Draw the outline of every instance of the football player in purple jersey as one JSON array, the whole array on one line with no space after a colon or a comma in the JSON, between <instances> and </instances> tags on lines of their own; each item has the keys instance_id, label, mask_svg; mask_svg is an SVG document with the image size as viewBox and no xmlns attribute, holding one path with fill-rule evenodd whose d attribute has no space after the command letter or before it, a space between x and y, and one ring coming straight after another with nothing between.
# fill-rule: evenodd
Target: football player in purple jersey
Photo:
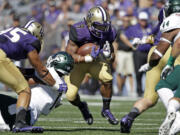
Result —
<instances>
[{"instance_id":1,"label":"football player in purple jersey","mask_svg":"<svg viewBox=\"0 0 180 135\"><path fill-rule=\"evenodd\" d=\"M18 98L16 108L16 116L15 125L13 129L11 130L14 132L42 132L44 128L38 127L33 127L27 124L25 119L30 101L31 95L31 91L27 82L22 74L19 70L13 63L11 60L19 60L28 58L31 64L36 70L40 78L54 89L60 91L60 85L53 79L51 75L47 69L42 63L39 57L39 53L41 49L41 45L43 41L43 32L42 25L37 22L33 20L32 20L28 22L24 28L17 27L13 27L0 32L0 81L11 88L18 94Z\"/></svg>"},{"instance_id":2,"label":"football player in purple jersey","mask_svg":"<svg viewBox=\"0 0 180 135\"><path fill-rule=\"evenodd\" d=\"M107 119L111 124L116 125L118 124L118 120L114 117L110 110L110 105L112 94L112 79L113 79L110 66L114 59L114 50L112 44L116 37L116 31L112 25L111 25L109 13L105 9L100 6L97 6L90 9L86 17L83 21L77 23L71 26L70 30L69 39L70 37L66 50L67 52L72 55L76 63L72 71L69 76L65 77L65 80L68 86L68 89L66 95L71 104L78 107L82 114L85 120L89 125L93 123L93 118L89 110L86 102L82 102L78 93L79 86L84 78L84 76L88 73L94 78L101 81L102 84L100 90L102 96L103 104L101 115ZM99 49L95 50L95 47L93 47L90 55L82 56L77 53L77 49L87 43L93 43L99 45Z\"/></svg>"}]
</instances>

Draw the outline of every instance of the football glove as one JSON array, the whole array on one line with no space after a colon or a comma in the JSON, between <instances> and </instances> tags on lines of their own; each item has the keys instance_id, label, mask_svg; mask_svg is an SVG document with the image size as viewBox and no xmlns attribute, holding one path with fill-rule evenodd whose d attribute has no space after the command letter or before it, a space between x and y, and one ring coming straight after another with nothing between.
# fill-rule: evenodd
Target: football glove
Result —
<instances>
[{"instance_id":1,"label":"football glove","mask_svg":"<svg viewBox=\"0 0 180 135\"><path fill-rule=\"evenodd\" d=\"M52 88L55 90L56 90L60 93L64 93L62 92L66 93L68 88L66 83L63 81L64 82L60 84L56 83L54 85Z\"/></svg>"},{"instance_id":2,"label":"football glove","mask_svg":"<svg viewBox=\"0 0 180 135\"><path fill-rule=\"evenodd\" d=\"M110 58L111 56L111 49L110 44L107 40L106 43L104 45L102 50L101 51L104 57L106 58Z\"/></svg>"},{"instance_id":3,"label":"football glove","mask_svg":"<svg viewBox=\"0 0 180 135\"><path fill-rule=\"evenodd\" d=\"M163 68L163 69L161 73L161 79L164 79L162 80L166 79L166 78L173 70L174 69L173 66L167 65Z\"/></svg>"},{"instance_id":4,"label":"football glove","mask_svg":"<svg viewBox=\"0 0 180 135\"><path fill-rule=\"evenodd\" d=\"M141 72L146 72L152 69L152 67L150 67L149 63L145 63L147 64L142 65L138 71Z\"/></svg>"},{"instance_id":5,"label":"football glove","mask_svg":"<svg viewBox=\"0 0 180 135\"><path fill-rule=\"evenodd\" d=\"M85 58L85 62L87 63L91 62L95 59L96 59L100 52L100 48L99 47L96 51L96 46L93 46L91 52L91 54L90 55L86 55Z\"/></svg>"},{"instance_id":6,"label":"football glove","mask_svg":"<svg viewBox=\"0 0 180 135\"><path fill-rule=\"evenodd\" d=\"M94 59L96 59L100 52L100 48L99 47L96 51L96 46L93 46L91 52L91 57Z\"/></svg>"},{"instance_id":7,"label":"football glove","mask_svg":"<svg viewBox=\"0 0 180 135\"><path fill-rule=\"evenodd\" d=\"M140 43L141 45L141 39L139 38L134 38L132 42L133 47L136 48Z\"/></svg>"}]
</instances>

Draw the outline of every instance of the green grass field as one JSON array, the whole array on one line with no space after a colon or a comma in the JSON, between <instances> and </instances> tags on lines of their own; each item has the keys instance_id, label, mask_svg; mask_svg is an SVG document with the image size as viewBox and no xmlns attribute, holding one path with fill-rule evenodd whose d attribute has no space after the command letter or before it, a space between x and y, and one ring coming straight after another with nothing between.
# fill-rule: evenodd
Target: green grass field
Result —
<instances>
[{"instance_id":1,"label":"green grass field","mask_svg":"<svg viewBox=\"0 0 180 135\"><path fill-rule=\"evenodd\" d=\"M41 116L39 120L36 124L36 125L44 127L45 129L44 135L124 135L120 133L120 125L115 125L117 126L110 125L106 119L102 117L100 113L101 111L102 102L100 96L99 99L82 99L87 101L91 112L93 114L94 120L94 124L90 126L86 124L81 115L80 111L75 107L68 103L66 99L63 100L63 105L51 112L51 114L47 116ZM137 118L133 125L131 134L128 135L157 135L158 133L158 129L165 116L165 110L161 102L157 102L159 103L154 107L150 109ZM112 100L111 107L112 111L119 120L130 110L134 102L135 101L130 101L120 100L116 98L116 100ZM12 134L11 132L0 132L0 135L5 135ZM21 134L25 134L23 133L18 133Z\"/></svg>"}]
</instances>

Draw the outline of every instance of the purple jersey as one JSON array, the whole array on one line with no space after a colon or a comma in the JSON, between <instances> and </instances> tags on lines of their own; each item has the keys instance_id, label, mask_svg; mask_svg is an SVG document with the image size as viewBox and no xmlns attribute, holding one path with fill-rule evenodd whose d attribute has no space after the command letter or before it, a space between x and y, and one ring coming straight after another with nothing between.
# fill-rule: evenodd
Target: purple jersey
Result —
<instances>
[{"instance_id":1,"label":"purple jersey","mask_svg":"<svg viewBox=\"0 0 180 135\"><path fill-rule=\"evenodd\" d=\"M17 60L19 60L27 58L27 54L32 51L36 49L39 53L41 46L40 41L34 36L26 31L20 28L16 27L12 28L10 28L0 32L0 49L2 49L10 59Z\"/></svg>"},{"instance_id":2,"label":"purple jersey","mask_svg":"<svg viewBox=\"0 0 180 135\"><path fill-rule=\"evenodd\" d=\"M69 37L71 41L72 41L78 45L80 47L85 44L88 43L94 43L98 45L102 48L106 41L108 41L111 45L114 40L115 40L116 36L116 32L115 28L114 28L111 26L108 32L107 32L103 34L103 38L98 38L93 36L90 32L85 22L86 21L82 21L82 22L77 23L72 26L71 25Z\"/></svg>"}]
</instances>

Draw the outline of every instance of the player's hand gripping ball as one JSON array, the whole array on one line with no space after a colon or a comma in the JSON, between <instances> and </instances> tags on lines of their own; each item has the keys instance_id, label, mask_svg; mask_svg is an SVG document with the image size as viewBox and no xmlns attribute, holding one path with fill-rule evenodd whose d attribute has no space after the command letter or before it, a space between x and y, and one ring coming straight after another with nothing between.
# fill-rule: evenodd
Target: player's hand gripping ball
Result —
<instances>
[{"instance_id":1,"label":"player's hand gripping ball","mask_svg":"<svg viewBox=\"0 0 180 135\"><path fill-rule=\"evenodd\" d=\"M97 51L99 50L99 47L93 43L88 43L83 45L78 49L77 54L78 54L82 56L91 55L92 51L96 52Z\"/></svg>"}]
</instances>

